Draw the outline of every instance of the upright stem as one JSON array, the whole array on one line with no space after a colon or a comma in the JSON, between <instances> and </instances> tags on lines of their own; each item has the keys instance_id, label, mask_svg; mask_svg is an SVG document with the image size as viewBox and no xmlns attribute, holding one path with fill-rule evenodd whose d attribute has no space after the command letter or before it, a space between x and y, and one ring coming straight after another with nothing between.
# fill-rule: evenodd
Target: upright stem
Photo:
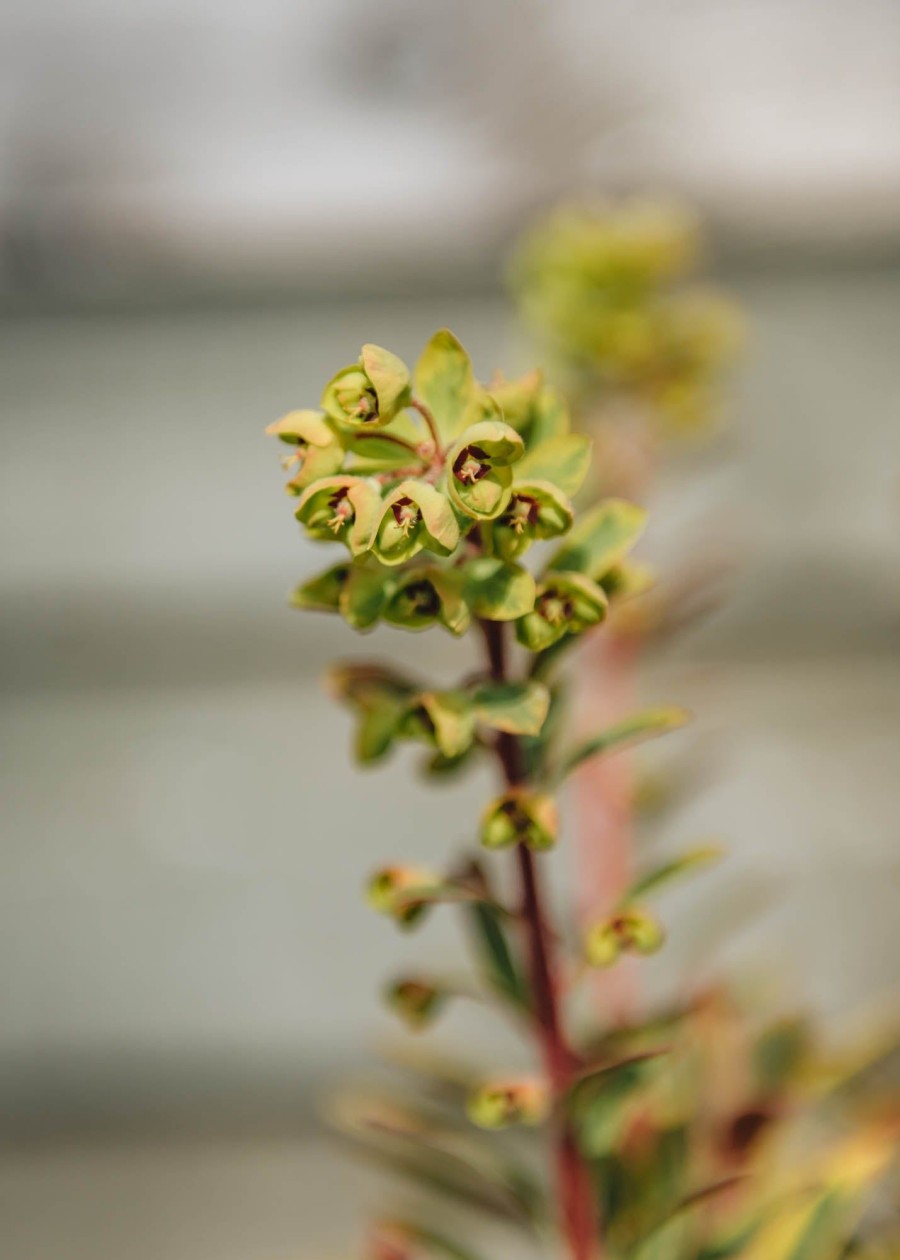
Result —
<instances>
[{"instance_id":1,"label":"upright stem","mask_svg":"<svg viewBox=\"0 0 900 1260\"><path fill-rule=\"evenodd\" d=\"M596 1260L600 1255L599 1233L590 1174L579 1153L572 1129L563 1112L563 1103L577 1066L575 1057L566 1040L560 1017L558 994L552 958L552 940L543 906L542 888L533 852L521 843L516 852L522 895L522 915L526 931L534 1022L554 1100L556 1114L555 1159L561 1223L571 1260ZM499 733L496 744L496 751L507 787L515 787L526 780L518 738L508 733ZM492 680L503 683L507 678L505 625L484 620L481 624L485 636Z\"/></svg>"}]
</instances>

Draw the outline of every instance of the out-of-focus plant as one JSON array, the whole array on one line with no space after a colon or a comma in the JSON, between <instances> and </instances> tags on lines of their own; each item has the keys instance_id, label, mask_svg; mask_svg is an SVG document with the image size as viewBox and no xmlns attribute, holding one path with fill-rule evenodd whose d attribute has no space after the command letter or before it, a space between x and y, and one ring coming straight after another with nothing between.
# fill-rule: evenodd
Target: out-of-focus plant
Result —
<instances>
[{"instance_id":1,"label":"out-of-focus plant","mask_svg":"<svg viewBox=\"0 0 900 1260\"><path fill-rule=\"evenodd\" d=\"M499 790L472 825L482 847L438 871L396 861L377 870L367 883L370 904L403 930L418 929L439 906L451 905L464 915L474 944L479 993L510 1016L534 1050L534 1070L473 1074L438 1070L417 1093L341 1104L342 1123L383 1162L439 1195L492 1217L559 1255L617 1260L825 1260L845 1254L867 1191L887 1163L895 1118L881 1115L845 1144L820 1132L811 1153L781 1153L792 1174L772 1192L746 1193L745 1178L768 1184L773 1157L762 1155L806 1050L802 1030L772 1030L718 1065L731 1081L709 1108L696 1105L727 1042L722 1004L709 997L640 1025L584 1028L575 1021L572 1002L584 972L655 952L665 937L655 902L665 885L708 863L716 853L700 848L642 871L582 932L551 918L542 855L559 841L558 794L576 767L682 723L678 709L651 709L576 741L561 709L562 670L571 651L643 582L630 554L644 524L642 511L621 500L598 500L577 511L571 502L589 471L590 443L571 431L567 410L537 375L487 388L475 379L469 357L453 335L443 330L427 344L414 373L390 352L370 345L325 386L319 410L292 412L269 430L291 448L286 460L298 520L312 539L341 547L329 568L294 591L296 607L333 612L361 631L381 622L413 631L432 629L479 640L482 666L449 688L413 676L397 665L358 661L334 667L330 686L356 715L356 753L361 763L379 762L400 742L418 744L438 782L449 771L488 758L496 767ZM436 1218L383 1220L373 1234L372 1251L382 1260L433 1254L466 1259L474 1254ZM461 988L415 969L389 984L387 1003L414 1031L429 1027ZM540 1157L508 1139L518 1129Z\"/></svg>"},{"instance_id":2,"label":"out-of-focus plant","mask_svg":"<svg viewBox=\"0 0 900 1260\"><path fill-rule=\"evenodd\" d=\"M644 505L651 503L664 456L675 447L690 447L714 431L723 412L731 373L742 338L742 317L734 301L697 277L705 246L697 217L684 205L655 198L571 202L554 208L524 232L514 251L509 274L524 324L533 332L553 384L562 390L578 430L591 434L595 452L590 492L628 498ZM706 531L682 562L670 568L668 583L649 582L649 597L612 612L607 633L582 657L578 723L617 722L632 705L636 674L643 652L693 620L716 600L724 566ZM583 895L582 916L592 917L594 899L618 895L633 875L637 796L641 788L630 758L593 764L576 778L576 845ZM602 983L602 1000L629 1009L632 986L628 979Z\"/></svg>"},{"instance_id":3,"label":"out-of-focus plant","mask_svg":"<svg viewBox=\"0 0 900 1260\"><path fill-rule=\"evenodd\" d=\"M524 234L512 261L511 278L525 319L537 336L554 376L585 421L637 419L652 438L695 435L709 430L718 420L725 395L724 386L742 338L742 318L732 299L694 277L702 252L702 234L694 214L676 203L636 199L615 203L575 203L558 207Z\"/></svg>"}]
</instances>

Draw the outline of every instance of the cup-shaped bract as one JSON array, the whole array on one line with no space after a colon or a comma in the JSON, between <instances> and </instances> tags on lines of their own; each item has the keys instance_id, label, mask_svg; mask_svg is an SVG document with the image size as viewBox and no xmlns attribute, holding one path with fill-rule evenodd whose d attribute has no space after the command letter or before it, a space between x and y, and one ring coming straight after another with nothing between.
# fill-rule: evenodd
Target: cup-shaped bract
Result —
<instances>
[{"instance_id":1,"label":"cup-shaped bract","mask_svg":"<svg viewBox=\"0 0 900 1260\"><path fill-rule=\"evenodd\" d=\"M506 559L514 559L527 551L533 541L556 537L566 533L571 527L574 519L572 507L566 495L550 482L536 480L529 482L514 482L510 499L506 508L493 524L494 545L497 552Z\"/></svg>"},{"instance_id":2,"label":"cup-shaped bract","mask_svg":"<svg viewBox=\"0 0 900 1260\"><path fill-rule=\"evenodd\" d=\"M481 844L492 849L509 847L518 843L525 843L529 848L540 850L552 848L556 843L559 824L557 807L553 796L516 786L490 803L482 815L480 833Z\"/></svg>"},{"instance_id":3,"label":"cup-shaped bract","mask_svg":"<svg viewBox=\"0 0 900 1260\"><path fill-rule=\"evenodd\" d=\"M343 445L337 432L320 410L297 410L289 413L266 428L266 432L294 448L294 453L283 461L284 469L294 474L287 485L288 493L299 495L314 481L337 473L343 464L345 453Z\"/></svg>"},{"instance_id":4,"label":"cup-shaped bract","mask_svg":"<svg viewBox=\"0 0 900 1260\"><path fill-rule=\"evenodd\" d=\"M584 944L585 956L591 966L603 968L613 965L623 953L653 954L662 946L665 936L663 928L653 916L639 906L627 904L588 929Z\"/></svg>"},{"instance_id":5,"label":"cup-shaped bract","mask_svg":"<svg viewBox=\"0 0 900 1260\"><path fill-rule=\"evenodd\" d=\"M302 494L295 514L310 536L317 540L340 541L346 544L352 555L360 555L369 548L382 499L376 485L366 479L345 474L316 481Z\"/></svg>"},{"instance_id":6,"label":"cup-shaped bract","mask_svg":"<svg viewBox=\"0 0 900 1260\"><path fill-rule=\"evenodd\" d=\"M403 564L424 548L442 556L450 555L459 543L460 533L457 518L447 498L430 483L416 479L407 479L392 489L382 503L380 514L372 539L372 552L382 564L391 566Z\"/></svg>"},{"instance_id":7,"label":"cup-shaped bract","mask_svg":"<svg viewBox=\"0 0 900 1260\"><path fill-rule=\"evenodd\" d=\"M549 1093L544 1082L536 1078L511 1077L486 1082L477 1087L470 1095L467 1101L467 1114L472 1123L481 1128L492 1130L505 1128L515 1125L535 1126L543 1121L549 1111Z\"/></svg>"},{"instance_id":8,"label":"cup-shaped bract","mask_svg":"<svg viewBox=\"0 0 900 1260\"><path fill-rule=\"evenodd\" d=\"M501 514L509 502L513 475L511 466L524 454L524 441L510 426L499 420L484 420L468 427L447 452L447 488L450 499L461 512L476 519L493 519Z\"/></svg>"},{"instance_id":9,"label":"cup-shaped bract","mask_svg":"<svg viewBox=\"0 0 900 1260\"><path fill-rule=\"evenodd\" d=\"M359 361L338 371L325 387L321 401L322 409L339 424L351 429L377 429L388 425L410 401L410 374L408 368L397 356L378 346L367 344L362 349Z\"/></svg>"},{"instance_id":10,"label":"cup-shaped bract","mask_svg":"<svg viewBox=\"0 0 900 1260\"><path fill-rule=\"evenodd\" d=\"M549 572L538 584L534 609L519 620L516 625L517 638L529 651L540 652L550 647L566 635L577 635L603 620L608 606L607 596L600 586L582 574L574 572Z\"/></svg>"},{"instance_id":11,"label":"cup-shaped bract","mask_svg":"<svg viewBox=\"0 0 900 1260\"><path fill-rule=\"evenodd\" d=\"M394 919L399 926L407 928L415 926L429 909L428 890L442 885L440 877L426 869L413 866L395 865L381 868L370 877L366 889L366 896L369 906L378 913Z\"/></svg>"},{"instance_id":12,"label":"cup-shaped bract","mask_svg":"<svg viewBox=\"0 0 900 1260\"><path fill-rule=\"evenodd\" d=\"M403 572L395 583L383 611L384 620L393 625L410 630L421 630L438 623L457 636L465 633L471 623L471 614L462 594L462 575L458 570L431 565L422 565Z\"/></svg>"},{"instance_id":13,"label":"cup-shaped bract","mask_svg":"<svg viewBox=\"0 0 900 1260\"><path fill-rule=\"evenodd\" d=\"M412 1030L417 1031L427 1027L438 1015L447 998L447 991L427 980L411 977L392 982L386 989L385 1000L390 1009L402 1019Z\"/></svg>"}]
</instances>

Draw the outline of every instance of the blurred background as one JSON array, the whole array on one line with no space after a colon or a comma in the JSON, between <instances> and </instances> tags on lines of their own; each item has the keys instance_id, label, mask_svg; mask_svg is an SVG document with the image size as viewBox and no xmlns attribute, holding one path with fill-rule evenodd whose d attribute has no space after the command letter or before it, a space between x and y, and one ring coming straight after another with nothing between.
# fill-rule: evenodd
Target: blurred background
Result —
<instances>
[{"instance_id":1,"label":"blurred background","mask_svg":"<svg viewBox=\"0 0 900 1260\"><path fill-rule=\"evenodd\" d=\"M362 644L340 626L288 611L284 593L320 562L294 528L266 422L317 399L322 381L372 340L413 359L433 328L452 326L484 375L529 361L502 278L507 247L533 214L565 194L664 190L693 202L712 231L711 273L744 303L752 330L724 438L664 486L648 548L660 556L714 539L736 573L727 602L643 671L642 699L688 704L699 716L692 739L709 772L666 824L679 843L717 834L732 853L722 880L777 891L766 912L701 965L710 976L731 964L779 974L773 1003L807 1003L834 1027L893 997L900 939L897 768L900 755L900 4L888 0L825 7L810 0L555 0L464 0L442 7L392 0L194 2L9 0L0 13L0 521L2 525L2 849L0 853L0 1232L5 1260L116 1255L129 1260L264 1260L351 1247L366 1203L382 1190L323 1143L314 1105L318 1090L367 1063L389 1028L376 988L411 948L359 904L363 873L386 857L439 862L466 835L484 780L435 799L402 761L363 777L348 766L349 723L320 692L321 668L336 654L404 653L450 678L460 659L443 644L379 634ZM692 967L690 921L717 897L711 880L671 915L673 949L648 965L651 986L677 985ZM446 959L456 939L443 921L414 943L417 955Z\"/></svg>"}]
</instances>

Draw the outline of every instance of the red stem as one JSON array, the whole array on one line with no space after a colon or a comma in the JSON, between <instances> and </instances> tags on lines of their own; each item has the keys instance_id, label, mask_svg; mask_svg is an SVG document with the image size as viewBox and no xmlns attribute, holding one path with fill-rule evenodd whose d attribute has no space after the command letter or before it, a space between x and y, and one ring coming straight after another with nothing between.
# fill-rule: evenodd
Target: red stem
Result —
<instances>
[{"instance_id":1,"label":"red stem","mask_svg":"<svg viewBox=\"0 0 900 1260\"><path fill-rule=\"evenodd\" d=\"M521 843L516 850L522 893L522 916L526 931L530 981L535 1025L554 1099L556 1116L555 1158L561 1222L571 1260L597 1260L601 1253L591 1176L579 1153L573 1132L563 1113L564 1099L577 1071L577 1060L566 1040L560 1017L558 994L552 959L552 935L548 930L540 880L533 852ZM513 734L499 733L495 749L508 788L526 781L519 741ZM500 683L507 680L505 625L484 620L481 624L486 639L492 679Z\"/></svg>"}]
</instances>

